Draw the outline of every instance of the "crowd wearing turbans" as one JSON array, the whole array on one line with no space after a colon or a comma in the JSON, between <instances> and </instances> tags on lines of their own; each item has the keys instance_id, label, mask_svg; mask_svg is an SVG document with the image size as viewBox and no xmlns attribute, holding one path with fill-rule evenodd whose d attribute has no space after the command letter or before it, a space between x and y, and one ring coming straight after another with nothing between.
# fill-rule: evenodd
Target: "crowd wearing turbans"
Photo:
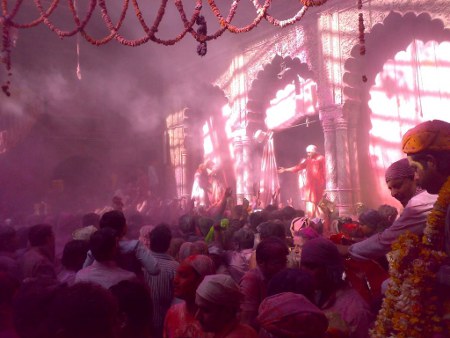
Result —
<instances>
[{"instance_id":1,"label":"crowd wearing turbans","mask_svg":"<svg viewBox=\"0 0 450 338\"><path fill-rule=\"evenodd\" d=\"M450 124L442 121L430 121L419 125L405 135L401 146L408 157L392 163L385 173L386 188L404 207L400 213L393 206L383 205L376 209L362 208L355 217L338 217L324 211L322 218L308 218L302 210L270 205L263 210L253 211L247 202L230 208L231 190L227 189L218 205L208 210L199 208L188 212L176 207L167 218L161 217L154 223L142 215L128 214L120 197L114 197L112 207L99 213L92 212L80 217L61 215L29 224L20 224L9 219L0 226L0 338L157 338L214 337L319 338L340 337L363 338L375 335L373 330L390 282L389 266L396 258L391 246L402 234L410 232L421 236L426 228L427 217L433 208L440 190L450 178ZM444 253L450 254L450 209L447 202L442 244ZM450 264L444 263L437 272L438 282L446 288L450 286ZM446 337L449 332L442 330L431 337ZM450 302L444 297L437 302Z\"/></svg>"}]
</instances>

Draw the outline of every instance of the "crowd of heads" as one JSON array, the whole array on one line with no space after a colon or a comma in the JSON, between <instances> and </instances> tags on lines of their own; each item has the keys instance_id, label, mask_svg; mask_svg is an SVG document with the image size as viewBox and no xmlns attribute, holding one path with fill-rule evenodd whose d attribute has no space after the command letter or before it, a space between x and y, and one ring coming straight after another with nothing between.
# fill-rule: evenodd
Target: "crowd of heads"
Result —
<instances>
[{"instance_id":1,"label":"crowd of heads","mask_svg":"<svg viewBox=\"0 0 450 338\"><path fill-rule=\"evenodd\" d=\"M22 338L70 338L75 337L98 338L144 338L156 335L152 322L158 290L150 288L151 275L164 274L163 270L145 274L145 267L134 256L138 250L156 256L162 255L176 263L170 279L174 300L183 301L204 332L219 333L226 329L249 333L259 330L260 337L333 337L333 331L349 337L350 325L338 326L326 310L340 295L351 287L345 277L346 264L335 243L327 238L331 235L341 234L340 241L367 238L390 227L398 216L397 208L384 204L377 209L367 209L352 218L322 219L305 217L305 213L292 207L279 208L271 205L260 211L251 211L246 203L218 211L180 213L180 209L173 210L174 217L154 224L146 215L127 214L116 198L113 209L101 214L90 212L78 217L78 226L64 228L59 215L47 218L50 222L26 225L9 222L0 226L0 307L4 319L0 320L0 330L9 330ZM393 163L386 172L386 184L392 195L404 205L422 188L434 193L439 192L436 180L442 185L443 178L450 177L449 152L433 147L423 148L424 137L419 129L417 134L407 134L403 146L409 158ZM89 266L89 256L95 262L106 266L110 264L135 272L134 277L119 282L107 288L98 284L73 280L74 276ZM252 320L244 323L253 327L239 326L247 295L242 283L246 279L255 278L261 287ZM132 247L133 257L126 255L123 247ZM339 317L340 323L348 321L345 314ZM377 312L371 312L372 320Z\"/></svg>"}]
</instances>

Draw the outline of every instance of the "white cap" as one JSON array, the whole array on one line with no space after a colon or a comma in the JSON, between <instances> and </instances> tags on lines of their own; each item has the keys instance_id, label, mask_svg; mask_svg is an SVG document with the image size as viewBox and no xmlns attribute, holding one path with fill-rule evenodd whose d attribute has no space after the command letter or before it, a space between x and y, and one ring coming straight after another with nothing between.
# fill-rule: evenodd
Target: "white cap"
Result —
<instances>
[{"instance_id":1,"label":"white cap","mask_svg":"<svg viewBox=\"0 0 450 338\"><path fill-rule=\"evenodd\" d=\"M308 145L306 149L307 154L308 152L313 153L317 153L318 151L317 146L313 145Z\"/></svg>"}]
</instances>

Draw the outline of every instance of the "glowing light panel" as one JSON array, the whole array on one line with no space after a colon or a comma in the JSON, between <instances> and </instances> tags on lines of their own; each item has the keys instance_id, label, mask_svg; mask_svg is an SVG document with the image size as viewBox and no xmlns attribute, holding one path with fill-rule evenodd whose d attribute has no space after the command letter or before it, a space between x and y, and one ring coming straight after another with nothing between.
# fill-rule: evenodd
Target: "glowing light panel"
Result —
<instances>
[{"instance_id":1,"label":"glowing light panel","mask_svg":"<svg viewBox=\"0 0 450 338\"><path fill-rule=\"evenodd\" d=\"M266 115L265 122L268 129L272 130L292 125L298 119L307 115L311 115L316 113L317 105L317 86L315 82L310 79L305 80L299 77L297 84L293 82L287 85L276 93L276 97L270 101L270 106L266 111Z\"/></svg>"},{"instance_id":2,"label":"glowing light panel","mask_svg":"<svg viewBox=\"0 0 450 338\"><path fill-rule=\"evenodd\" d=\"M370 143L369 151L373 168L378 178L378 192L384 203L392 204L394 200L390 195L384 180L384 174L387 167L394 162L405 157L400 148L400 144L402 137L409 129L426 120L438 119L450 122L450 87L447 83L447 79L450 78L450 42L444 42L440 44L435 41L424 42L419 40L414 40L404 51L398 52L392 60L386 61L381 72L377 74L374 85L370 90L370 97L369 106L372 112L371 118Z\"/></svg>"}]
</instances>

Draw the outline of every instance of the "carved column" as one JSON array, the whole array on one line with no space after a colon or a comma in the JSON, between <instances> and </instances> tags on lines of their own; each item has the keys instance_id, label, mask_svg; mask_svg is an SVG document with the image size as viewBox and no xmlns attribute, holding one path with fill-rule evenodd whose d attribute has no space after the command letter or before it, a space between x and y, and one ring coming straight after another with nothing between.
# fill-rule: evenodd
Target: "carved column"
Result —
<instances>
[{"instance_id":1,"label":"carved column","mask_svg":"<svg viewBox=\"0 0 450 338\"><path fill-rule=\"evenodd\" d=\"M180 187L181 191L179 192L179 196L188 197L189 197L190 188L188 187L187 172L187 149L183 147L182 146L180 154L181 158L181 172L182 170L181 177L181 182Z\"/></svg>"},{"instance_id":2,"label":"carved column","mask_svg":"<svg viewBox=\"0 0 450 338\"><path fill-rule=\"evenodd\" d=\"M360 179L359 164L359 160L357 142L357 132L355 120L349 119L348 140L349 150L350 166L351 180L353 191L353 204L354 206L361 201Z\"/></svg>"},{"instance_id":3,"label":"carved column","mask_svg":"<svg viewBox=\"0 0 450 338\"><path fill-rule=\"evenodd\" d=\"M233 122L232 129L234 129L233 133L234 161L236 180L236 194L237 202L240 203L247 193L246 183L246 179L248 179L248 167L249 157L248 153L249 149L248 144L249 141L246 132L247 95L246 78L246 64L243 55L238 55L233 59L232 66L233 70L236 74L232 76L230 87L231 87L229 101L231 105L231 114L230 118Z\"/></svg>"},{"instance_id":4,"label":"carved column","mask_svg":"<svg viewBox=\"0 0 450 338\"><path fill-rule=\"evenodd\" d=\"M336 150L336 136L334 120L331 116L326 116L322 121L322 126L324 134L324 144L326 167L326 189L325 191L328 197L332 202L336 201L337 177Z\"/></svg>"},{"instance_id":5,"label":"carved column","mask_svg":"<svg viewBox=\"0 0 450 338\"><path fill-rule=\"evenodd\" d=\"M251 200L252 184L253 179L253 175L251 175L250 165L251 153L250 155L251 148L251 144L252 140L247 136L241 136L242 148L242 183L243 181L242 192L243 196L249 200Z\"/></svg>"},{"instance_id":6,"label":"carved column","mask_svg":"<svg viewBox=\"0 0 450 338\"><path fill-rule=\"evenodd\" d=\"M233 140L234 158L234 162L236 178L236 195L237 203L240 203L245 195L244 180L243 149L243 144L241 136L235 136Z\"/></svg>"},{"instance_id":7,"label":"carved column","mask_svg":"<svg viewBox=\"0 0 450 338\"><path fill-rule=\"evenodd\" d=\"M340 117L335 120L336 128L336 143L337 155L336 159L337 165L337 182L338 186L337 191L337 205L340 216L351 216L353 212L352 193L353 195L352 182L350 168L348 136L348 122L344 117Z\"/></svg>"}]
</instances>

